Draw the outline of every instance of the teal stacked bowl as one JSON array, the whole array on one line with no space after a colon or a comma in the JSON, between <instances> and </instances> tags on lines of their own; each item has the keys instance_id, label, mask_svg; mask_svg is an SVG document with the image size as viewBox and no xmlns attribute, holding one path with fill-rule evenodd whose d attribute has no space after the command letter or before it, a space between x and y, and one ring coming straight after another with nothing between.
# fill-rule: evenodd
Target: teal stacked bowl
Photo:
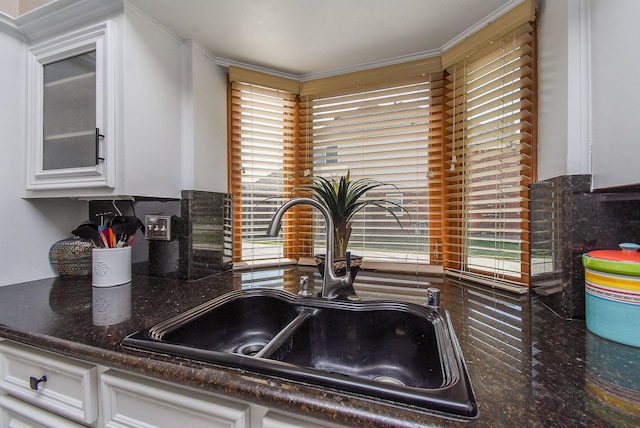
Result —
<instances>
[{"instance_id":1,"label":"teal stacked bowl","mask_svg":"<svg viewBox=\"0 0 640 428\"><path fill-rule=\"evenodd\" d=\"M595 250L583 255L583 264L585 268L585 308L587 328L592 332L607 339L627 345L640 347L640 253L636 250L640 249L640 245L628 243L622 243L619 250Z\"/></svg>"}]
</instances>

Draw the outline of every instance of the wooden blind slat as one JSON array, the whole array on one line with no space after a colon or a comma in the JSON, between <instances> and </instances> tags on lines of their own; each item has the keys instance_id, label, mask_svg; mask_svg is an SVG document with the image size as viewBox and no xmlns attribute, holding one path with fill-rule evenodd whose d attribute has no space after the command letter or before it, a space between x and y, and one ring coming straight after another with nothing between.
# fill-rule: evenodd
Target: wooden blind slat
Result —
<instances>
[{"instance_id":1,"label":"wooden blind slat","mask_svg":"<svg viewBox=\"0 0 640 428\"><path fill-rule=\"evenodd\" d=\"M533 39L530 26L526 24L489 46L482 47L456 63L451 63L445 79L446 97L445 138L447 150L446 167L446 202L448 217L445 222L444 248L447 271L491 276L493 280L528 285L528 188L532 172L533 71L532 67Z\"/></svg>"},{"instance_id":2,"label":"wooden blind slat","mask_svg":"<svg viewBox=\"0 0 640 428\"><path fill-rule=\"evenodd\" d=\"M371 90L381 87L388 87L391 83L400 84L409 80L414 83L417 79L427 76L427 80L431 80L428 76L434 73L436 81L441 75L442 65L439 55L434 57L371 69L324 78L300 82L300 95L304 97L317 95L328 96L353 93L358 87L367 86Z\"/></svg>"},{"instance_id":3,"label":"wooden blind slat","mask_svg":"<svg viewBox=\"0 0 640 428\"><path fill-rule=\"evenodd\" d=\"M234 68L230 73L230 79L246 79L246 81L236 81L231 84L230 114L231 118L230 135L231 143L230 158L231 182L234 204L234 261L252 261L290 258L295 255L296 250L292 243L296 241L295 228L291 227L290 216L286 220L280 237L266 239L265 233L271 217L279 205L286 200L293 186L296 173L295 160L299 153L296 146L298 128L297 99L295 94L281 90L283 81L260 81L256 84L247 84L251 77L261 77L256 74L239 72ZM262 87L270 84L277 88Z\"/></svg>"},{"instance_id":4,"label":"wooden blind slat","mask_svg":"<svg viewBox=\"0 0 640 428\"><path fill-rule=\"evenodd\" d=\"M258 88L263 87L277 89L293 94L299 94L299 82L294 80L269 74L234 66L229 66L228 72L230 81L236 83L235 87L239 87L237 84L250 84Z\"/></svg>"},{"instance_id":5,"label":"wooden blind slat","mask_svg":"<svg viewBox=\"0 0 640 428\"><path fill-rule=\"evenodd\" d=\"M415 261L429 262L431 249L427 235L434 238L440 235L442 225L439 208L442 198L440 190L442 149L442 79L429 75L414 77L413 83L394 86L389 83L385 86L377 84L372 87L365 85L350 90L332 91L302 98L301 115L310 126L305 127L303 139L310 147L309 151L314 153L313 174L331 177L351 171L352 179L367 177L396 185L367 196L375 199L399 198L412 217L403 216L404 231L386 211L370 206L354 220L351 243L358 253L364 252L369 260L380 253L385 261L410 253ZM439 190L429 195L429 187ZM316 241L321 240L321 236L315 235Z\"/></svg>"}]
</instances>

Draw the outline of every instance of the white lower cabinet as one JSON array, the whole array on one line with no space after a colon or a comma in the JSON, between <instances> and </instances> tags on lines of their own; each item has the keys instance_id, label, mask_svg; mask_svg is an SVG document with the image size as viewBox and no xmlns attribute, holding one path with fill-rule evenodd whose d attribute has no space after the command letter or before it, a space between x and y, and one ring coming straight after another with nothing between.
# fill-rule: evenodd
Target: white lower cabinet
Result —
<instances>
[{"instance_id":1,"label":"white lower cabinet","mask_svg":"<svg viewBox=\"0 0 640 428\"><path fill-rule=\"evenodd\" d=\"M183 426L191 428L205 427L216 428L244 428L249 426L250 420L249 405L232 402L208 395L134 376L111 370L107 370L101 377L101 389L104 427L172 427Z\"/></svg>"},{"instance_id":2,"label":"white lower cabinet","mask_svg":"<svg viewBox=\"0 0 640 428\"><path fill-rule=\"evenodd\" d=\"M0 346L0 390L17 399L75 422L85 425L90 425L98 419L98 382L97 367L92 364L43 351L27 346L8 341L1 341ZM12 410L7 402L12 400L5 399L2 405L3 409L17 414L17 406Z\"/></svg>"},{"instance_id":3,"label":"white lower cabinet","mask_svg":"<svg viewBox=\"0 0 640 428\"><path fill-rule=\"evenodd\" d=\"M0 428L52 427L135 428L167 427L210 428L317 428L338 426L290 414L283 414L259 405L226 398L220 395L174 384L97 365L0 338Z\"/></svg>"},{"instance_id":4,"label":"white lower cabinet","mask_svg":"<svg viewBox=\"0 0 640 428\"><path fill-rule=\"evenodd\" d=\"M305 428L338 427L338 425L334 425L320 424L317 422L309 420L304 420L297 417L276 413L272 411L268 411L262 419L260 428Z\"/></svg>"},{"instance_id":5,"label":"white lower cabinet","mask_svg":"<svg viewBox=\"0 0 640 428\"><path fill-rule=\"evenodd\" d=\"M0 398L0 427L49 428L49 427L64 428L80 428L84 426L76 423L35 406L28 404L23 401L8 395L2 395Z\"/></svg>"},{"instance_id":6,"label":"white lower cabinet","mask_svg":"<svg viewBox=\"0 0 640 428\"><path fill-rule=\"evenodd\" d=\"M104 427L112 428L135 427L175 427L182 426L192 428L204 427L213 428L221 427L240 428L306 428L337 427L337 425L322 424L315 421L278 413L261 406L226 399L216 394L202 392L115 370L108 370L101 375L101 401Z\"/></svg>"}]
</instances>

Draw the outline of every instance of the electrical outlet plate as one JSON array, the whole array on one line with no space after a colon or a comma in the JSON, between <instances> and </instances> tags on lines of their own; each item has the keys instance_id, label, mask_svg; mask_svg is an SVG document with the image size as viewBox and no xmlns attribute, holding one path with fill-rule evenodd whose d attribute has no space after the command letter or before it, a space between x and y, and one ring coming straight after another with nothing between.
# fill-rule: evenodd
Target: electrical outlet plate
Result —
<instances>
[{"instance_id":1,"label":"electrical outlet plate","mask_svg":"<svg viewBox=\"0 0 640 428\"><path fill-rule=\"evenodd\" d=\"M171 216L151 215L145 215L145 239L150 240L171 241Z\"/></svg>"}]
</instances>

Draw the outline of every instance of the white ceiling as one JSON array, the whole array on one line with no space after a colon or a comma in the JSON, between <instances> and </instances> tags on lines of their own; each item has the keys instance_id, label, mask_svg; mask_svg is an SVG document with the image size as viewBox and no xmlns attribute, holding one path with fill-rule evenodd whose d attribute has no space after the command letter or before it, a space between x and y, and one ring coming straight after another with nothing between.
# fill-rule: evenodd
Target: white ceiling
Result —
<instances>
[{"instance_id":1,"label":"white ceiling","mask_svg":"<svg viewBox=\"0 0 640 428\"><path fill-rule=\"evenodd\" d=\"M223 63L241 63L277 71L283 74L301 77L315 77L438 54L444 48L463 37L473 28L484 24L516 5L521 0L178 0L129 0L133 5L185 40L193 39Z\"/></svg>"}]
</instances>

